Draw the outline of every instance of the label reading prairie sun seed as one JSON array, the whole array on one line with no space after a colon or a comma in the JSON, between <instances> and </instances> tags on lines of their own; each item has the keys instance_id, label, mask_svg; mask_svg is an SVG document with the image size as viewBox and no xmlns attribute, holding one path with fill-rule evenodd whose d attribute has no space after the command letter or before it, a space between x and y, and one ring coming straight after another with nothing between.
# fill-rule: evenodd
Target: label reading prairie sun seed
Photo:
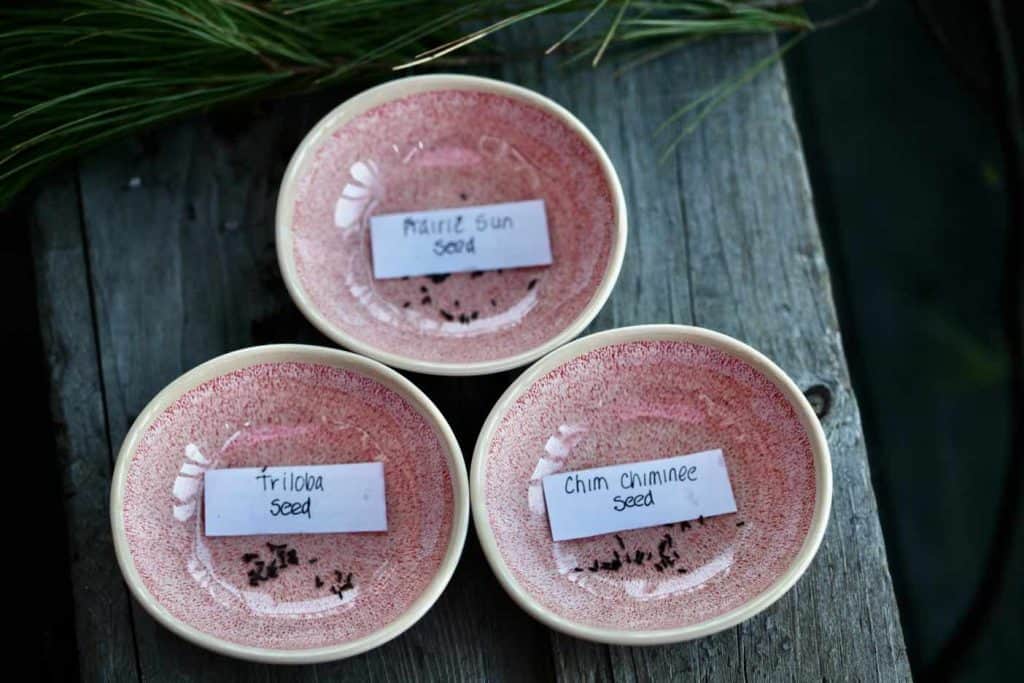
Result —
<instances>
[{"instance_id":1,"label":"label reading prairie sun seed","mask_svg":"<svg viewBox=\"0 0 1024 683\"><path fill-rule=\"evenodd\" d=\"M499 204L371 216L371 243L374 277L379 279L548 265L553 263L545 208L543 199Z\"/></svg>"}]
</instances>

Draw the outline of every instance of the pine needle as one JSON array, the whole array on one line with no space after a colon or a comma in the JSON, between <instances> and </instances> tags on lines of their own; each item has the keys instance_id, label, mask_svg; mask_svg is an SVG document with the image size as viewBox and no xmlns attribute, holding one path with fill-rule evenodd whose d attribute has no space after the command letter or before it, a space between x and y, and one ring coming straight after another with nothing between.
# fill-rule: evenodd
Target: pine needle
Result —
<instances>
[{"instance_id":1,"label":"pine needle","mask_svg":"<svg viewBox=\"0 0 1024 683\"><path fill-rule=\"evenodd\" d=\"M480 43L494 33L550 13L566 14L572 26L547 52L565 47L572 61L588 56L595 65L615 52L641 52L631 64L647 61L696 40L723 34L769 34L784 30L806 31L812 27L793 0L778 0L779 8L770 7L762 0L373 0L65 0L54 4L28 1L18 6L0 5L0 208L8 204L19 191L53 164L112 139L171 118L229 102L312 90L341 81L382 75L396 69L497 57ZM691 104L672 123L691 113L698 123L716 104L768 65L761 64ZM463 59L449 57L455 51L476 50ZM614 15L604 19L602 10L615 8Z\"/></svg>"}]
</instances>

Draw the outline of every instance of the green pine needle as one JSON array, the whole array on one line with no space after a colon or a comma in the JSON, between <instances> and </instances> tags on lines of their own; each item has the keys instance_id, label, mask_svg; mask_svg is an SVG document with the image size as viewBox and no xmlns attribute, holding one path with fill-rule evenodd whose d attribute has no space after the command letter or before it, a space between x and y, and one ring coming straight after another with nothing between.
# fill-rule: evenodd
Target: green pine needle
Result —
<instances>
[{"instance_id":1,"label":"green pine needle","mask_svg":"<svg viewBox=\"0 0 1024 683\"><path fill-rule=\"evenodd\" d=\"M793 0L779 0L775 9L760 0L737 1L723 0L653 1L632 0L324 0L70 0L44 4L30 0L20 7L0 7L0 207L6 206L23 187L55 163L120 136L181 115L228 102L316 89L338 82L428 63L450 66L500 57L478 44L497 31L554 11L581 17L550 49L565 48L572 60L588 56L595 65L613 51L642 53L631 64L647 61L696 40L717 35L771 33L783 30L808 31L812 26ZM718 102L766 67L755 68L684 109L701 121ZM465 56L449 56L472 46L476 50ZM540 58L544 45L530 47Z\"/></svg>"}]
</instances>

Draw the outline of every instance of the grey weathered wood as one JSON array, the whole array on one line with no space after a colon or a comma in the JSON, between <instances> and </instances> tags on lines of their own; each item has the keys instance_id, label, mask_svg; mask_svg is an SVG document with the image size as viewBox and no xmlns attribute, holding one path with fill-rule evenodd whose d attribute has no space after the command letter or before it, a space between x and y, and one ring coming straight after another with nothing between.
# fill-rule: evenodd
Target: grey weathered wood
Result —
<instances>
[{"instance_id":1,"label":"grey weathered wood","mask_svg":"<svg viewBox=\"0 0 1024 683\"><path fill-rule=\"evenodd\" d=\"M38 286L40 323L51 387L51 413L62 473L69 533L70 568L78 652L82 677L91 680L135 680L138 674L132 636L131 605L114 558L108 515L109 484L112 466L97 357L88 269L79 210L79 194L73 175L61 174L39 193L34 204L33 255Z\"/></svg>"},{"instance_id":2,"label":"grey weathered wood","mask_svg":"<svg viewBox=\"0 0 1024 683\"><path fill-rule=\"evenodd\" d=\"M360 658L316 667L275 668L244 664L204 652L169 634L129 601L110 561L105 492L111 459L136 413L161 387L191 366L229 349L274 341L326 343L289 302L277 271L273 242L275 191L288 157L304 131L343 94L283 102L238 116L204 117L117 144L80 163L80 198L66 184L49 187L37 210L36 253L41 309L58 418L67 424L68 485L76 494L69 506L69 532L81 566L74 568L84 677L269 679L436 680L904 680L909 674L868 471L856 404L851 392L803 161L781 68L771 68L728 100L661 166L654 130L681 103L743 70L776 47L772 38L724 40L697 46L613 80L609 67L560 69L555 62L509 64L500 75L550 95L578 114L606 146L621 175L631 211L630 245L615 293L591 329L646 322L696 323L735 335L771 355L802 386L825 384L835 397L824 422L833 451L835 494L832 523L819 556L803 580L773 608L739 627L697 642L645 649L591 644L550 632L517 609L496 583L472 537L451 585L434 609L406 635ZM515 373L460 379L413 376L450 419L467 455L488 409ZM88 590L94 570L104 591Z\"/></svg>"}]
</instances>

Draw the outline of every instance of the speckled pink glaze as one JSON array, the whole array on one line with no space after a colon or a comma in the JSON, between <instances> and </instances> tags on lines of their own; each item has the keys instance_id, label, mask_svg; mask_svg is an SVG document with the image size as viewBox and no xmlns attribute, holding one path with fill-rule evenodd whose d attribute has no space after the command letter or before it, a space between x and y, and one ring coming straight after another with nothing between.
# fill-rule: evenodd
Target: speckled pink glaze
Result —
<instances>
[{"instance_id":1,"label":"speckled pink glaze","mask_svg":"<svg viewBox=\"0 0 1024 683\"><path fill-rule=\"evenodd\" d=\"M439 90L410 95L374 108L350 120L322 143L298 177L291 228L297 280L312 304L331 324L374 348L422 361L453 363L496 360L530 351L565 329L581 315L604 279L616 237L616 217L612 194L599 160L587 143L559 118L532 105L501 95L467 90ZM458 273L439 283L425 277L379 280L373 279L368 222L371 215L527 200L545 200L554 262L552 266L488 272L482 274ZM460 313L472 319L460 323ZM447 321L442 310L456 318Z\"/></svg>"},{"instance_id":2,"label":"speckled pink glaze","mask_svg":"<svg viewBox=\"0 0 1024 683\"><path fill-rule=\"evenodd\" d=\"M273 649L306 649L335 645L368 635L387 625L411 606L434 576L447 550L453 521L453 489L445 446L426 419L398 393L353 371L305 363L267 363L229 373L190 390L151 423L132 456L124 491L124 523L131 559L151 595L177 619L209 635L242 645ZM206 538L202 532L202 472L213 468L365 462L385 462L389 532L383 533L280 535ZM243 553L259 552L269 561L266 543L286 543L297 550L301 563L282 571L277 579L250 588ZM353 573L354 588L342 600L329 591L333 570ZM315 575L323 576L326 586L315 588Z\"/></svg>"},{"instance_id":3,"label":"speckled pink glaze","mask_svg":"<svg viewBox=\"0 0 1024 683\"><path fill-rule=\"evenodd\" d=\"M815 499L815 471L810 441L794 409L777 387L750 365L711 347L684 342L654 341L618 344L595 349L553 370L531 386L513 404L493 434L484 475L487 513L500 555L522 588L553 613L579 624L599 628L642 631L676 628L698 623L733 610L767 589L793 562L810 527ZM680 556L673 567L658 573L649 561L640 567L626 563L619 572L585 570L595 559L611 560L614 549L622 552L613 534L559 543L551 541L540 478L547 474L698 452L722 447L739 513L712 517L683 531L679 524L620 532L627 550L648 549L656 560L658 544L667 532Z\"/></svg>"}]
</instances>

